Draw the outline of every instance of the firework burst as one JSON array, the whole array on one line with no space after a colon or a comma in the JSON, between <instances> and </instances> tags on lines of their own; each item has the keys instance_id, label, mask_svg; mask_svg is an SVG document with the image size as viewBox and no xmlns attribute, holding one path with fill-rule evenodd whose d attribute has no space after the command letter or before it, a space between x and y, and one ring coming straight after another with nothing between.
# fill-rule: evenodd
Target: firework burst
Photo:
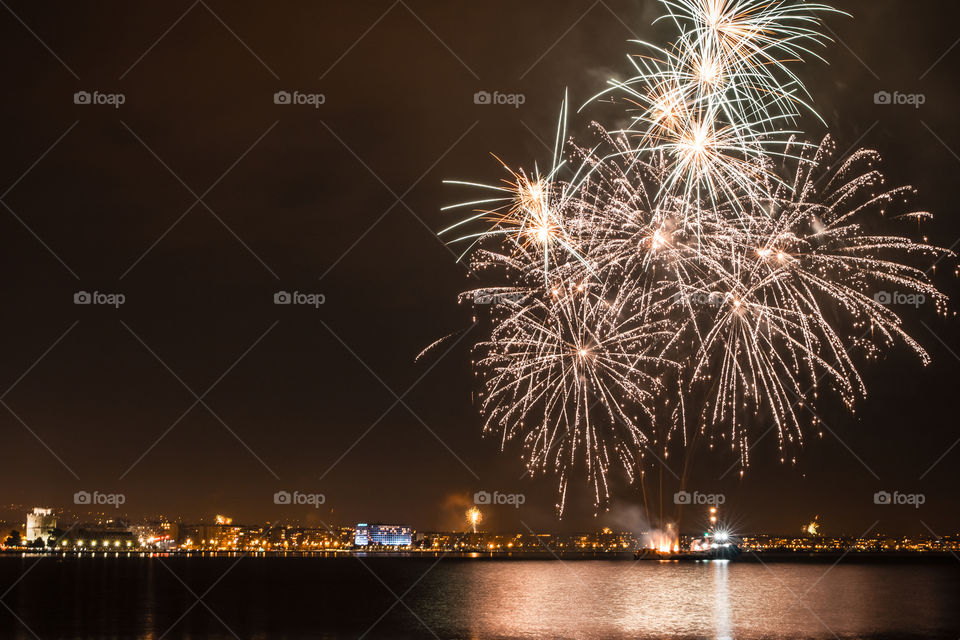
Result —
<instances>
[{"instance_id":1,"label":"firework burst","mask_svg":"<svg viewBox=\"0 0 960 640\"><path fill-rule=\"evenodd\" d=\"M823 389L832 392L850 409L868 393L857 364L901 343L927 363L930 357L904 327L902 317L884 301L884 291L910 292L932 302L938 313L946 313L946 301L922 267L951 252L879 230L893 220L922 221L931 214L905 210L911 187L886 188L876 151L860 150L839 161L830 137L815 145L782 128L809 110L806 91L788 66L824 44L819 15L833 10L824 5L783 0L662 0L680 35L666 50L645 45L654 55L631 59L637 75L626 81L610 81L632 107L632 125L613 132L593 123L594 141L585 147L565 138L567 112L565 99L549 172L512 170L499 185L455 182L493 194L447 208L473 211L442 233L457 231L472 272L500 282L464 293L461 298L487 311L491 333L475 347L485 431L499 435L503 447L520 441L528 472L557 474L562 514L569 479L582 468L598 508L609 502L609 474L617 468L631 481L643 475L645 453L654 447L665 456L675 436L686 447L699 437L734 451L745 468L756 430L777 427L782 461L788 458L817 419L804 416Z\"/></svg>"}]
</instances>

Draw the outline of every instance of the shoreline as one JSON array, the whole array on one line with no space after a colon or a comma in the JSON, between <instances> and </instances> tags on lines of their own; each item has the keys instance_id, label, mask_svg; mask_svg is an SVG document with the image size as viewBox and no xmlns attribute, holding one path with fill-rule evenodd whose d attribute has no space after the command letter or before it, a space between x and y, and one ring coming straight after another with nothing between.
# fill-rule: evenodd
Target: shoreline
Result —
<instances>
[{"instance_id":1,"label":"shoreline","mask_svg":"<svg viewBox=\"0 0 960 640\"><path fill-rule=\"evenodd\" d=\"M333 560L337 559L450 560L475 561L520 561L531 560L608 561L668 564L684 564L700 562L767 563L833 563L856 564L946 564L959 561L952 552L865 552L850 551L820 552L744 551L734 560L713 560L692 556L678 556L663 558L654 556L635 558L632 552L553 552L549 550L528 552L464 551L411 550L397 551L215 551L35 551L1 550L0 558L54 558L59 560L80 559L207 559L248 557L254 559L313 559Z\"/></svg>"}]
</instances>

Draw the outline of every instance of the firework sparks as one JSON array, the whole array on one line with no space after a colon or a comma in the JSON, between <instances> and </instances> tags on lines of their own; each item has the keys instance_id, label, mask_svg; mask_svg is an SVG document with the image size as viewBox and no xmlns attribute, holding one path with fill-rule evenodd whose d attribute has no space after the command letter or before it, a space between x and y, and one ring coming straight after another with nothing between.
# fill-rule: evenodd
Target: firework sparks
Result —
<instances>
[{"instance_id":1,"label":"firework sparks","mask_svg":"<svg viewBox=\"0 0 960 640\"><path fill-rule=\"evenodd\" d=\"M465 254L474 273L494 273L501 283L463 293L463 299L487 302L490 335L476 345L475 369L480 380L485 430L499 435L503 447L519 440L529 473L557 473L560 511L564 508L568 480L583 468L597 507L609 502L609 473L618 468L631 481L643 475L644 455L652 446L667 456L667 444L680 429L684 446L696 434L737 453L744 468L755 429L775 423L783 461L805 437L804 412L826 387L851 410L867 391L856 364L900 343L928 363L929 356L904 328L901 316L882 299L885 291L907 292L932 303L938 313L946 313L946 301L921 266L951 253L932 245L873 231L884 218L918 221L931 217L926 211L887 216L890 208L905 206L912 188L885 188L877 153L861 149L839 163L829 136L818 145L780 127L810 109L804 88L788 66L828 40L817 31L825 5L783 0L662 0L680 35L671 47L631 60L637 73L631 80L610 83L636 108L631 126L610 133L594 122L595 144L581 146L565 139L566 100L563 107L550 172L512 170L490 197L447 208L474 208L473 214L444 231L467 229L456 240L470 242Z\"/></svg>"},{"instance_id":2,"label":"firework sparks","mask_svg":"<svg viewBox=\"0 0 960 640\"><path fill-rule=\"evenodd\" d=\"M482 522L483 518L482 512L476 505L466 511L466 518L468 525L470 525L473 533L477 533L477 525Z\"/></svg>"}]
</instances>

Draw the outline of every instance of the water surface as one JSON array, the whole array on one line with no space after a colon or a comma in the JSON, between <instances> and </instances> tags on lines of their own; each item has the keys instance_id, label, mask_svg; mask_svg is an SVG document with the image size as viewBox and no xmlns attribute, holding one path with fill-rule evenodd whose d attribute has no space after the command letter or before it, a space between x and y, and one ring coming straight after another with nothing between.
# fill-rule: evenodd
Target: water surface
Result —
<instances>
[{"instance_id":1,"label":"water surface","mask_svg":"<svg viewBox=\"0 0 960 640\"><path fill-rule=\"evenodd\" d=\"M672 563L619 561L495 560L408 558L56 558L0 557L0 605L0 637L25 638L302 638L579 638L583 639L724 638L752 639L856 638L883 640L899 638L960 638L960 564L916 564Z\"/></svg>"}]
</instances>

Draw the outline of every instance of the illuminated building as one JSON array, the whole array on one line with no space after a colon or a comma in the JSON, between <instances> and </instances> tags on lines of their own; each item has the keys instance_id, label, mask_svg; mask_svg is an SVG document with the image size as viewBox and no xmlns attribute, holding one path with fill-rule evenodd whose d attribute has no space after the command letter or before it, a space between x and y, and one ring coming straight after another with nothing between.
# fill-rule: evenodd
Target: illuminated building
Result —
<instances>
[{"instance_id":1,"label":"illuminated building","mask_svg":"<svg viewBox=\"0 0 960 640\"><path fill-rule=\"evenodd\" d=\"M32 542L39 538L45 541L51 536L57 525L57 520L51 509L35 507L27 516L26 531L26 541Z\"/></svg>"},{"instance_id":2,"label":"illuminated building","mask_svg":"<svg viewBox=\"0 0 960 640\"><path fill-rule=\"evenodd\" d=\"M112 520L102 524L88 523L71 529L68 535L61 541L60 546L88 551L114 551L129 550L139 547L139 542L129 527Z\"/></svg>"},{"instance_id":3,"label":"illuminated building","mask_svg":"<svg viewBox=\"0 0 960 640\"><path fill-rule=\"evenodd\" d=\"M133 533L140 547L158 550L170 550L176 548L179 535L179 527L177 523L164 520L154 520L130 528Z\"/></svg>"},{"instance_id":4,"label":"illuminated building","mask_svg":"<svg viewBox=\"0 0 960 640\"><path fill-rule=\"evenodd\" d=\"M412 527L401 525L373 524L359 523L355 531L354 542L355 546L408 546L412 544L413 531Z\"/></svg>"}]
</instances>

